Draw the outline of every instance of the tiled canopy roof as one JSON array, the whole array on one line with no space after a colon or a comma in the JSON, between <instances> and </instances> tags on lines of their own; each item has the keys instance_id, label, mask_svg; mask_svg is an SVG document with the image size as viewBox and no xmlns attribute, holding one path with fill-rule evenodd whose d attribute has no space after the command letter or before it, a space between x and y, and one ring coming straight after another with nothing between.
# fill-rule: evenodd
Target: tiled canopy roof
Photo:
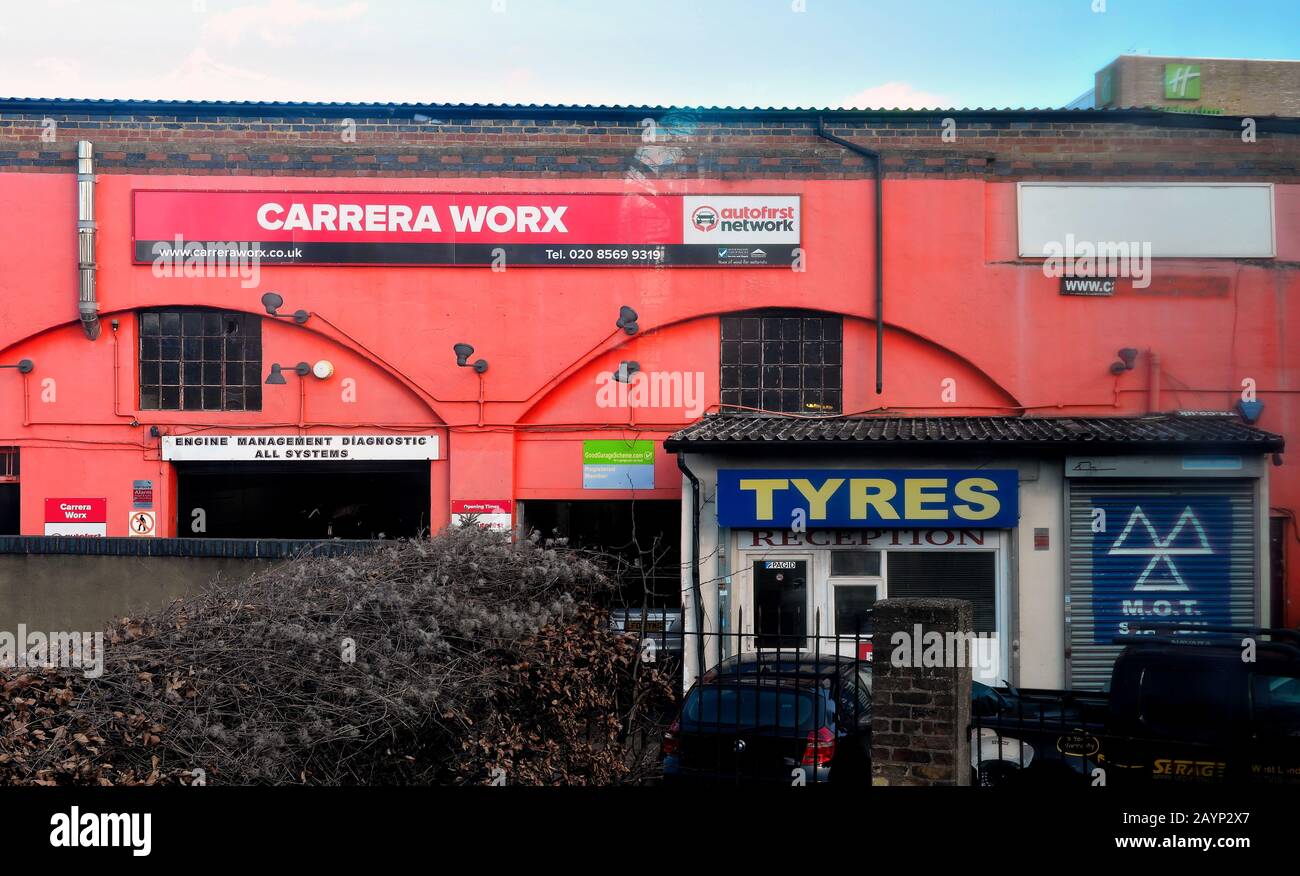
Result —
<instances>
[{"instance_id":1,"label":"tiled canopy roof","mask_svg":"<svg viewBox=\"0 0 1300 876\"><path fill-rule=\"evenodd\" d=\"M840 446L849 449L887 446L910 449L928 446L1023 449L1035 448L1088 453L1145 450L1163 451L1214 450L1263 453L1283 450L1283 437L1247 425L1238 418L1215 413L1201 414L1166 414L1136 417L1027 417L993 416L910 417L887 416L831 417L713 414L671 436L664 444L668 451L706 452L714 448L770 445L819 447Z\"/></svg>"}]
</instances>

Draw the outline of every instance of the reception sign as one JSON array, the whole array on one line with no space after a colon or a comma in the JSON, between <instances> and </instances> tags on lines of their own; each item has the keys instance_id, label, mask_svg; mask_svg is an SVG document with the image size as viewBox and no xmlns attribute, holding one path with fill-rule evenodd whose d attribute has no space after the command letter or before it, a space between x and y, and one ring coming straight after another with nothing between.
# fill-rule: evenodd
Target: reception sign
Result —
<instances>
[{"instance_id":1,"label":"reception sign","mask_svg":"<svg viewBox=\"0 0 1300 876\"><path fill-rule=\"evenodd\" d=\"M141 265L217 259L293 265L334 264L343 265L638 266L679 265L742 267L790 266L797 255L802 227L799 195L670 195L616 194L215 191L138 190L133 193L133 260Z\"/></svg>"},{"instance_id":2,"label":"reception sign","mask_svg":"<svg viewBox=\"0 0 1300 876\"><path fill-rule=\"evenodd\" d=\"M810 528L948 528L955 527L1006 528L1015 526L1018 519L1018 472L1014 470L832 470L722 470L718 471L717 502L719 526L737 528L790 528L800 523Z\"/></svg>"}]
</instances>

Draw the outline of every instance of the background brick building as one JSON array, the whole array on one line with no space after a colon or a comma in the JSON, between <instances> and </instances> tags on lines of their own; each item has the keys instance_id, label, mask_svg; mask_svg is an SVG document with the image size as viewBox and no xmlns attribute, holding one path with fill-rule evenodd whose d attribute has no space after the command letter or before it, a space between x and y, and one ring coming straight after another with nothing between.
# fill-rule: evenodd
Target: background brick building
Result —
<instances>
[{"instance_id":1,"label":"background brick building","mask_svg":"<svg viewBox=\"0 0 1300 876\"><path fill-rule=\"evenodd\" d=\"M1092 100L1082 105L1100 107L1159 107L1173 110L1247 116L1300 116L1300 61L1133 55L1123 55L1096 73Z\"/></svg>"}]
</instances>

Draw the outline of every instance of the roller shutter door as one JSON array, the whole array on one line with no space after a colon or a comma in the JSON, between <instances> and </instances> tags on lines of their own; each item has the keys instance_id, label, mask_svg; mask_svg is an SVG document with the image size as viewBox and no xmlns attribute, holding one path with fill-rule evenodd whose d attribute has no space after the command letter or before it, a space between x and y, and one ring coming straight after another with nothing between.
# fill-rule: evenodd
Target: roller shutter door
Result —
<instances>
[{"instance_id":1,"label":"roller shutter door","mask_svg":"<svg viewBox=\"0 0 1300 876\"><path fill-rule=\"evenodd\" d=\"M1069 482L1069 604L1067 608L1069 686L1076 689L1100 689L1109 681L1111 665L1123 646L1111 643L1142 623L1185 623L1251 625L1256 624L1257 558L1256 512L1253 481L1226 480L1204 481L1146 481L1076 480Z\"/></svg>"}]
</instances>

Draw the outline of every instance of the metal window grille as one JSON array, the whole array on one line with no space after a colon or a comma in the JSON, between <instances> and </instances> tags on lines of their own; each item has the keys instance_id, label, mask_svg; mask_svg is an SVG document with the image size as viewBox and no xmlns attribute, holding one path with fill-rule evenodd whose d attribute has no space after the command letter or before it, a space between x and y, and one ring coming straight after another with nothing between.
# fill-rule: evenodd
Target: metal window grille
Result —
<instances>
[{"instance_id":1,"label":"metal window grille","mask_svg":"<svg viewBox=\"0 0 1300 876\"><path fill-rule=\"evenodd\" d=\"M779 413L832 414L841 412L842 366L842 317L808 311L765 310L724 316L721 321L721 411L758 410Z\"/></svg>"},{"instance_id":2,"label":"metal window grille","mask_svg":"<svg viewBox=\"0 0 1300 876\"><path fill-rule=\"evenodd\" d=\"M141 410L232 411L256 411L261 409L262 375L261 348L261 318L250 314L201 309L143 311L139 316L139 402Z\"/></svg>"}]
</instances>

